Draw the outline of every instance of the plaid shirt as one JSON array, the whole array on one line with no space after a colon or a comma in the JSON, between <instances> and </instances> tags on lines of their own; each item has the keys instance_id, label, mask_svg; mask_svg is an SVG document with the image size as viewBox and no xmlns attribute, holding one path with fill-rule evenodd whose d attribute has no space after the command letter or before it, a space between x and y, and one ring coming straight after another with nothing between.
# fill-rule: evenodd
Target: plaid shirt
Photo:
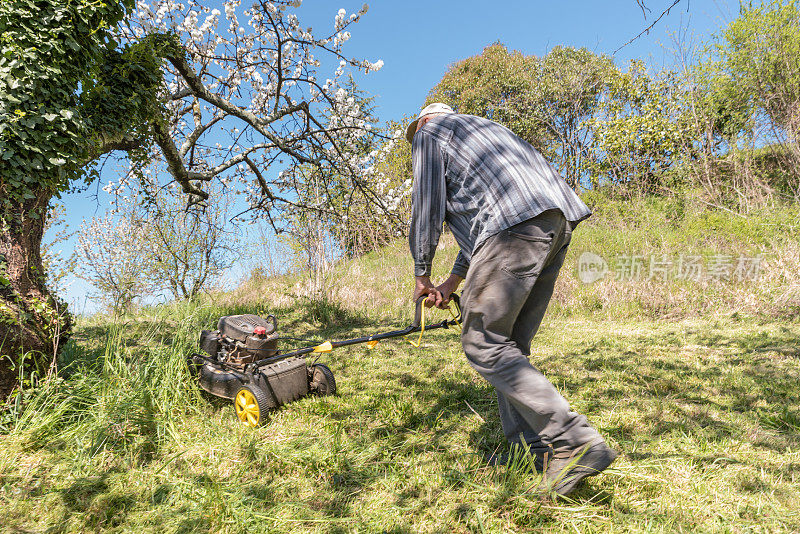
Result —
<instances>
[{"instance_id":1,"label":"plaid shirt","mask_svg":"<svg viewBox=\"0 0 800 534\"><path fill-rule=\"evenodd\" d=\"M550 209L559 209L569 221L578 222L590 216L591 212L559 174L533 147L503 126L484 118L461 114L445 114L431 119L414 136L412 150L414 182L412 194L412 212L409 242L416 276L430 275L431 265L442 230L442 224L446 221L460 247L460 252L451 272L465 278L472 254L487 238Z\"/></svg>"}]
</instances>

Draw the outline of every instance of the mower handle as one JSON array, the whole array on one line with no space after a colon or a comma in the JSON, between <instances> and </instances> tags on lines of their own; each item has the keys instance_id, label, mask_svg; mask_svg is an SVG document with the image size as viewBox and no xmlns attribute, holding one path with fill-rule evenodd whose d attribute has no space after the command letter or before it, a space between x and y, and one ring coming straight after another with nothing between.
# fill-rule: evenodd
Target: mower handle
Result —
<instances>
[{"instance_id":1,"label":"mower handle","mask_svg":"<svg viewBox=\"0 0 800 534\"><path fill-rule=\"evenodd\" d=\"M422 318L422 307L427 296L426 294L418 298L415 305L415 315L412 327L417 328L421 326ZM461 318L460 296L456 293L452 293L449 298L455 305L457 313L454 319L458 323Z\"/></svg>"},{"instance_id":2,"label":"mower handle","mask_svg":"<svg viewBox=\"0 0 800 534\"><path fill-rule=\"evenodd\" d=\"M452 292L450 299L455 304L457 313L452 319L426 325L422 325L422 308L425 296L421 297L416 301L416 305L414 322L404 329L339 341L329 341L320 345L307 347L290 352L276 355L248 364L254 368L283 359L290 357L303 357L316 352L328 352L335 348L363 343L376 342L380 340L406 336L412 333L447 327L460 324L462 311L458 294ZM324 346L325 350L317 350Z\"/></svg>"}]
</instances>

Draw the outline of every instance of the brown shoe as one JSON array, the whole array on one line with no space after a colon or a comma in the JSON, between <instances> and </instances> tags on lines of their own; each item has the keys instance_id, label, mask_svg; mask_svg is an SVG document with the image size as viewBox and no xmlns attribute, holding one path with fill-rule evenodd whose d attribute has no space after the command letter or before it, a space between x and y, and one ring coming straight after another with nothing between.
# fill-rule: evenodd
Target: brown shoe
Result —
<instances>
[{"instance_id":1,"label":"brown shoe","mask_svg":"<svg viewBox=\"0 0 800 534\"><path fill-rule=\"evenodd\" d=\"M553 492L561 496L566 496L577 488L585 478L596 475L606 469L617 458L618 453L603 442L578 447L566 457L555 457L546 462L543 478L538 488L540 491Z\"/></svg>"}]
</instances>

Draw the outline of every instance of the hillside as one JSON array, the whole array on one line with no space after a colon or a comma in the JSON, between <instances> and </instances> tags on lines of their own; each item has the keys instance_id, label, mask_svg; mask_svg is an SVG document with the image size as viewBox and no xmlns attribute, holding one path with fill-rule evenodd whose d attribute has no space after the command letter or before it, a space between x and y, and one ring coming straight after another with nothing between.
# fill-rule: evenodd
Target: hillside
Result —
<instances>
[{"instance_id":1,"label":"hillside","mask_svg":"<svg viewBox=\"0 0 800 534\"><path fill-rule=\"evenodd\" d=\"M779 206L742 216L696 203L665 199L622 202L588 196L596 214L577 229L551 308L534 343L532 360L623 454L614 466L566 501L544 502L536 491L538 476L522 463L500 468L487 467L482 455L504 447L493 390L467 365L454 331L431 331L417 350L403 340L336 350L321 359L333 369L340 390L336 396L303 399L273 412L267 424L255 431L239 424L229 404L200 393L187 374L183 358L196 349L199 329L213 327L219 315L242 313L276 313L283 335L317 339L338 339L404 326L410 320L411 263L404 242L337 265L328 276L328 299L306 298L307 276L299 274L273 278L253 276L233 292L155 308L116 320L103 316L82 319L59 364L60 375L27 392L0 420L0 524L5 532L135 531L140 532L332 532L721 531L797 531L800 466L800 351L800 234L798 206ZM579 258L587 251L606 259L611 273L589 285L579 280ZM691 258L712 276L676 281L673 270ZM446 237L439 252L438 273L445 272L457 249ZM756 271L736 270L741 258L759 258ZM660 270L650 279L651 254Z\"/></svg>"},{"instance_id":2,"label":"hillside","mask_svg":"<svg viewBox=\"0 0 800 534\"><path fill-rule=\"evenodd\" d=\"M589 193L583 197L596 213L576 228L565 265L562 269L547 317L637 318L642 316L656 319L738 314L776 317L797 316L800 309L800 209L792 204L740 215L685 199L637 198L627 201L610 201L606 197ZM393 245L354 260L337 265L327 277L330 300L349 310L393 318L409 310L408 299L413 286L412 271L406 240L397 240ZM310 286L305 275L267 280L257 276L220 301L228 304L240 302L260 303L266 298L280 305L288 305L297 296L307 294ZM609 271L603 279L589 284L581 283L578 274L578 260L584 252L596 253L607 262ZM434 265L434 280L445 277L459 249L450 235L444 235ZM698 277L687 276L681 281L676 274L682 256L686 265L693 261L702 267ZM755 277L735 273L741 257L745 267L756 268ZM661 266L650 279L650 257ZM717 276L709 272L715 265Z\"/></svg>"}]
</instances>

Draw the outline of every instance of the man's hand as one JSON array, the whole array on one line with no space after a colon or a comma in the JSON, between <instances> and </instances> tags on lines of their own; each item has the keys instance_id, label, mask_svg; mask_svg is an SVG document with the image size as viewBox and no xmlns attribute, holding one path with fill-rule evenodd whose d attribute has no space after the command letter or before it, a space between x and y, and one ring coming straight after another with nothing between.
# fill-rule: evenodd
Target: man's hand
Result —
<instances>
[{"instance_id":1,"label":"man's hand","mask_svg":"<svg viewBox=\"0 0 800 534\"><path fill-rule=\"evenodd\" d=\"M456 291L463 280L463 278L455 274L451 274L448 279L444 281L441 285L437 286L436 289L442 296L442 302L436 304L439 309L447 309L450 302L452 293Z\"/></svg>"},{"instance_id":2,"label":"man's hand","mask_svg":"<svg viewBox=\"0 0 800 534\"><path fill-rule=\"evenodd\" d=\"M460 276L452 274L441 285L434 287L428 276L422 276L416 277L416 285L414 295L414 301L423 296L427 295L425 302L425 306L429 308L433 306L442 309L447 309L450 302L452 293L456 291L463 280Z\"/></svg>"},{"instance_id":3,"label":"man's hand","mask_svg":"<svg viewBox=\"0 0 800 534\"><path fill-rule=\"evenodd\" d=\"M413 299L415 303L420 297L428 295L424 302L426 307L430 308L435 305L438 307L443 300L442 294L433 285L429 276L416 276L416 284Z\"/></svg>"}]
</instances>

